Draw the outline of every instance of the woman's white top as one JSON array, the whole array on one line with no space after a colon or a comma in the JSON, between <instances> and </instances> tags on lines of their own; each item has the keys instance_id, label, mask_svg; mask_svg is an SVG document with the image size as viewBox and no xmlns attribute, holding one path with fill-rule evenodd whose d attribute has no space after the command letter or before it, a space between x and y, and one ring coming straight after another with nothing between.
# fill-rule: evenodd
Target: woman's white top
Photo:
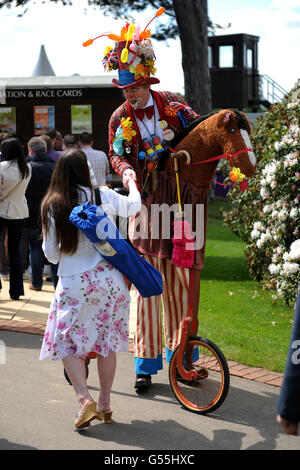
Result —
<instances>
[{"instance_id":1,"label":"woman's white top","mask_svg":"<svg viewBox=\"0 0 300 470\"><path fill-rule=\"evenodd\" d=\"M20 171L17 162L13 161L2 161L0 164L0 217L7 219L22 219L27 218L29 214L27 202L25 194L31 175L31 167L29 164L29 173L27 177L21 180L19 184L18 183L20 179ZM15 187L17 188L12 191L10 190Z\"/></svg>"},{"instance_id":2,"label":"woman's white top","mask_svg":"<svg viewBox=\"0 0 300 470\"><path fill-rule=\"evenodd\" d=\"M55 224L52 218L50 228L47 236L43 232L43 242L42 247L46 257L51 263L55 264L59 263L58 270L58 276L70 276L84 272L94 268L103 258L99 252L94 249L93 245L83 233L79 232L77 252L72 255L61 253L56 239L55 228ZM131 190L128 197L120 195L111 189L101 186L100 191L103 210L112 218L113 215L118 215L122 217L130 217L136 214L141 209L141 196L137 189ZM81 198L79 205L91 200L91 192L89 188L83 188L87 195L87 199L82 191L79 192Z\"/></svg>"}]
</instances>

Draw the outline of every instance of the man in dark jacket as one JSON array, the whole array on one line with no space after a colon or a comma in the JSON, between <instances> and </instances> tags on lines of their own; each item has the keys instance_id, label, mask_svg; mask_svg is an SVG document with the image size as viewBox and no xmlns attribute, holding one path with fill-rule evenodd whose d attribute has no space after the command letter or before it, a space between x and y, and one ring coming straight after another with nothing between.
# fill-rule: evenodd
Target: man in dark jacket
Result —
<instances>
[{"instance_id":1,"label":"man in dark jacket","mask_svg":"<svg viewBox=\"0 0 300 470\"><path fill-rule=\"evenodd\" d=\"M296 304L293 327L287 361L284 375L283 382L278 400L277 413L277 420L281 425L284 432L291 435L298 435L298 428L300 420L300 285Z\"/></svg>"},{"instance_id":2,"label":"man in dark jacket","mask_svg":"<svg viewBox=\"0 0 300 470\"><path fill-rule=\"evenodd\" d=\"M41 202L47 191L50 184L52 174L56 163L46 154L47 148L46 143L41 137L33 137L28 141L29 161L32 168L32 175L26 191L26 195L29 211L29 218L26 220L25 225L28 237L30 262L31 268L31 285L28 287L32 290L41 290L43 282L43 258L41 232Z\"/></svg>"}]
</instances>

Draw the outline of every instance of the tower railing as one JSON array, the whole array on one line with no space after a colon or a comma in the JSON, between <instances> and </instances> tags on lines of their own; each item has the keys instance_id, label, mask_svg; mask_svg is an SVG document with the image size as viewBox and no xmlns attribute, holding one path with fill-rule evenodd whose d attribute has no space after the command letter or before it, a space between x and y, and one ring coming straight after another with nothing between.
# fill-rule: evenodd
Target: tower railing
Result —
<instances>
[{"instance_id":1,"label":"tower railing","mask_svg":"<svg viewBox=\"0 0 300 470\"><path fill-rule=\"evenodd\" d=\"M270 103L281 102L288 93L288 92L271 78L267 75L263 74L259 74L259 94L261 99L265 99L266 100Z\"/></svg>"}]
</instances>

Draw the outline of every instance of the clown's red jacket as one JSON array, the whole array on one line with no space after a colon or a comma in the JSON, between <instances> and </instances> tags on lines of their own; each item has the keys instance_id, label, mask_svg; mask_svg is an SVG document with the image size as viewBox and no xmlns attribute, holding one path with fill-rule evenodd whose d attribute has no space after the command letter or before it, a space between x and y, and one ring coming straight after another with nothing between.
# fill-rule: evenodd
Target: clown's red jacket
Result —
<instances>
[{"instance_id":1,"label":"clown's red jacket","mask_svg":"<svg viewBox=\"0 0 300 470\"><path fill-rule=\"evenodd\" d=\"M134 112L128 101L125 101L112 115L109 124L109 155L110 161L115 172L121 176L124 171L128 168L132 169L136 172L139 185L141 186L145 177L144 166L144 162L138 159L138 152L143 149L140 133L135 119ZM161 92L151 91L152 96L157 106L161 120L165 120L168 124L168 128L174 131L175 136L183 129L183 125L182 121L178 115L174 113L170 113L169 106L170 102L176 102L188 107L188 104L179 96L173 93L165 91ZM136 135L131 138L130 145L131 152L122 156L116 154L113 147L113 143L117 130L121 123L122 118L125 118L130 117L133 123L132 128L136 131ZM189 122L199 117L190 107L188 111L183 109L181 111L185 118Z\"/></svg>"}]
</instances>

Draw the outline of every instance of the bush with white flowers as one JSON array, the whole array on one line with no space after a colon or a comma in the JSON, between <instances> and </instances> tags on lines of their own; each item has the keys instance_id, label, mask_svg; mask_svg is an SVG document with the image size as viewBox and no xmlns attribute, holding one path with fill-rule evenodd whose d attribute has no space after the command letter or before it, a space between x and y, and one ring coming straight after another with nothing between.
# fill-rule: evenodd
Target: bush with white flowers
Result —
<instances>
[{"instance_id":1,"label":"bush with white flowers","mask_svg":"<svg viewBox=\"0 0 300 470\"><path fill-rule=\"evenodd\" d=\"M256 280L262 280L265 288L277 290L273 298L282 297L289 306L295 301L300 280L300 129L300 79L295 86L282 103L277 103L263 116L256 120L252 132L251 140L258 163L256 173L248 182L248 191L241 192L237 184L232 188L228 195L232 205L232 209L224 213L224 221L231 229L246 242L246 251L247 263L251 277Z\"/></svg>"}]
</instances>

